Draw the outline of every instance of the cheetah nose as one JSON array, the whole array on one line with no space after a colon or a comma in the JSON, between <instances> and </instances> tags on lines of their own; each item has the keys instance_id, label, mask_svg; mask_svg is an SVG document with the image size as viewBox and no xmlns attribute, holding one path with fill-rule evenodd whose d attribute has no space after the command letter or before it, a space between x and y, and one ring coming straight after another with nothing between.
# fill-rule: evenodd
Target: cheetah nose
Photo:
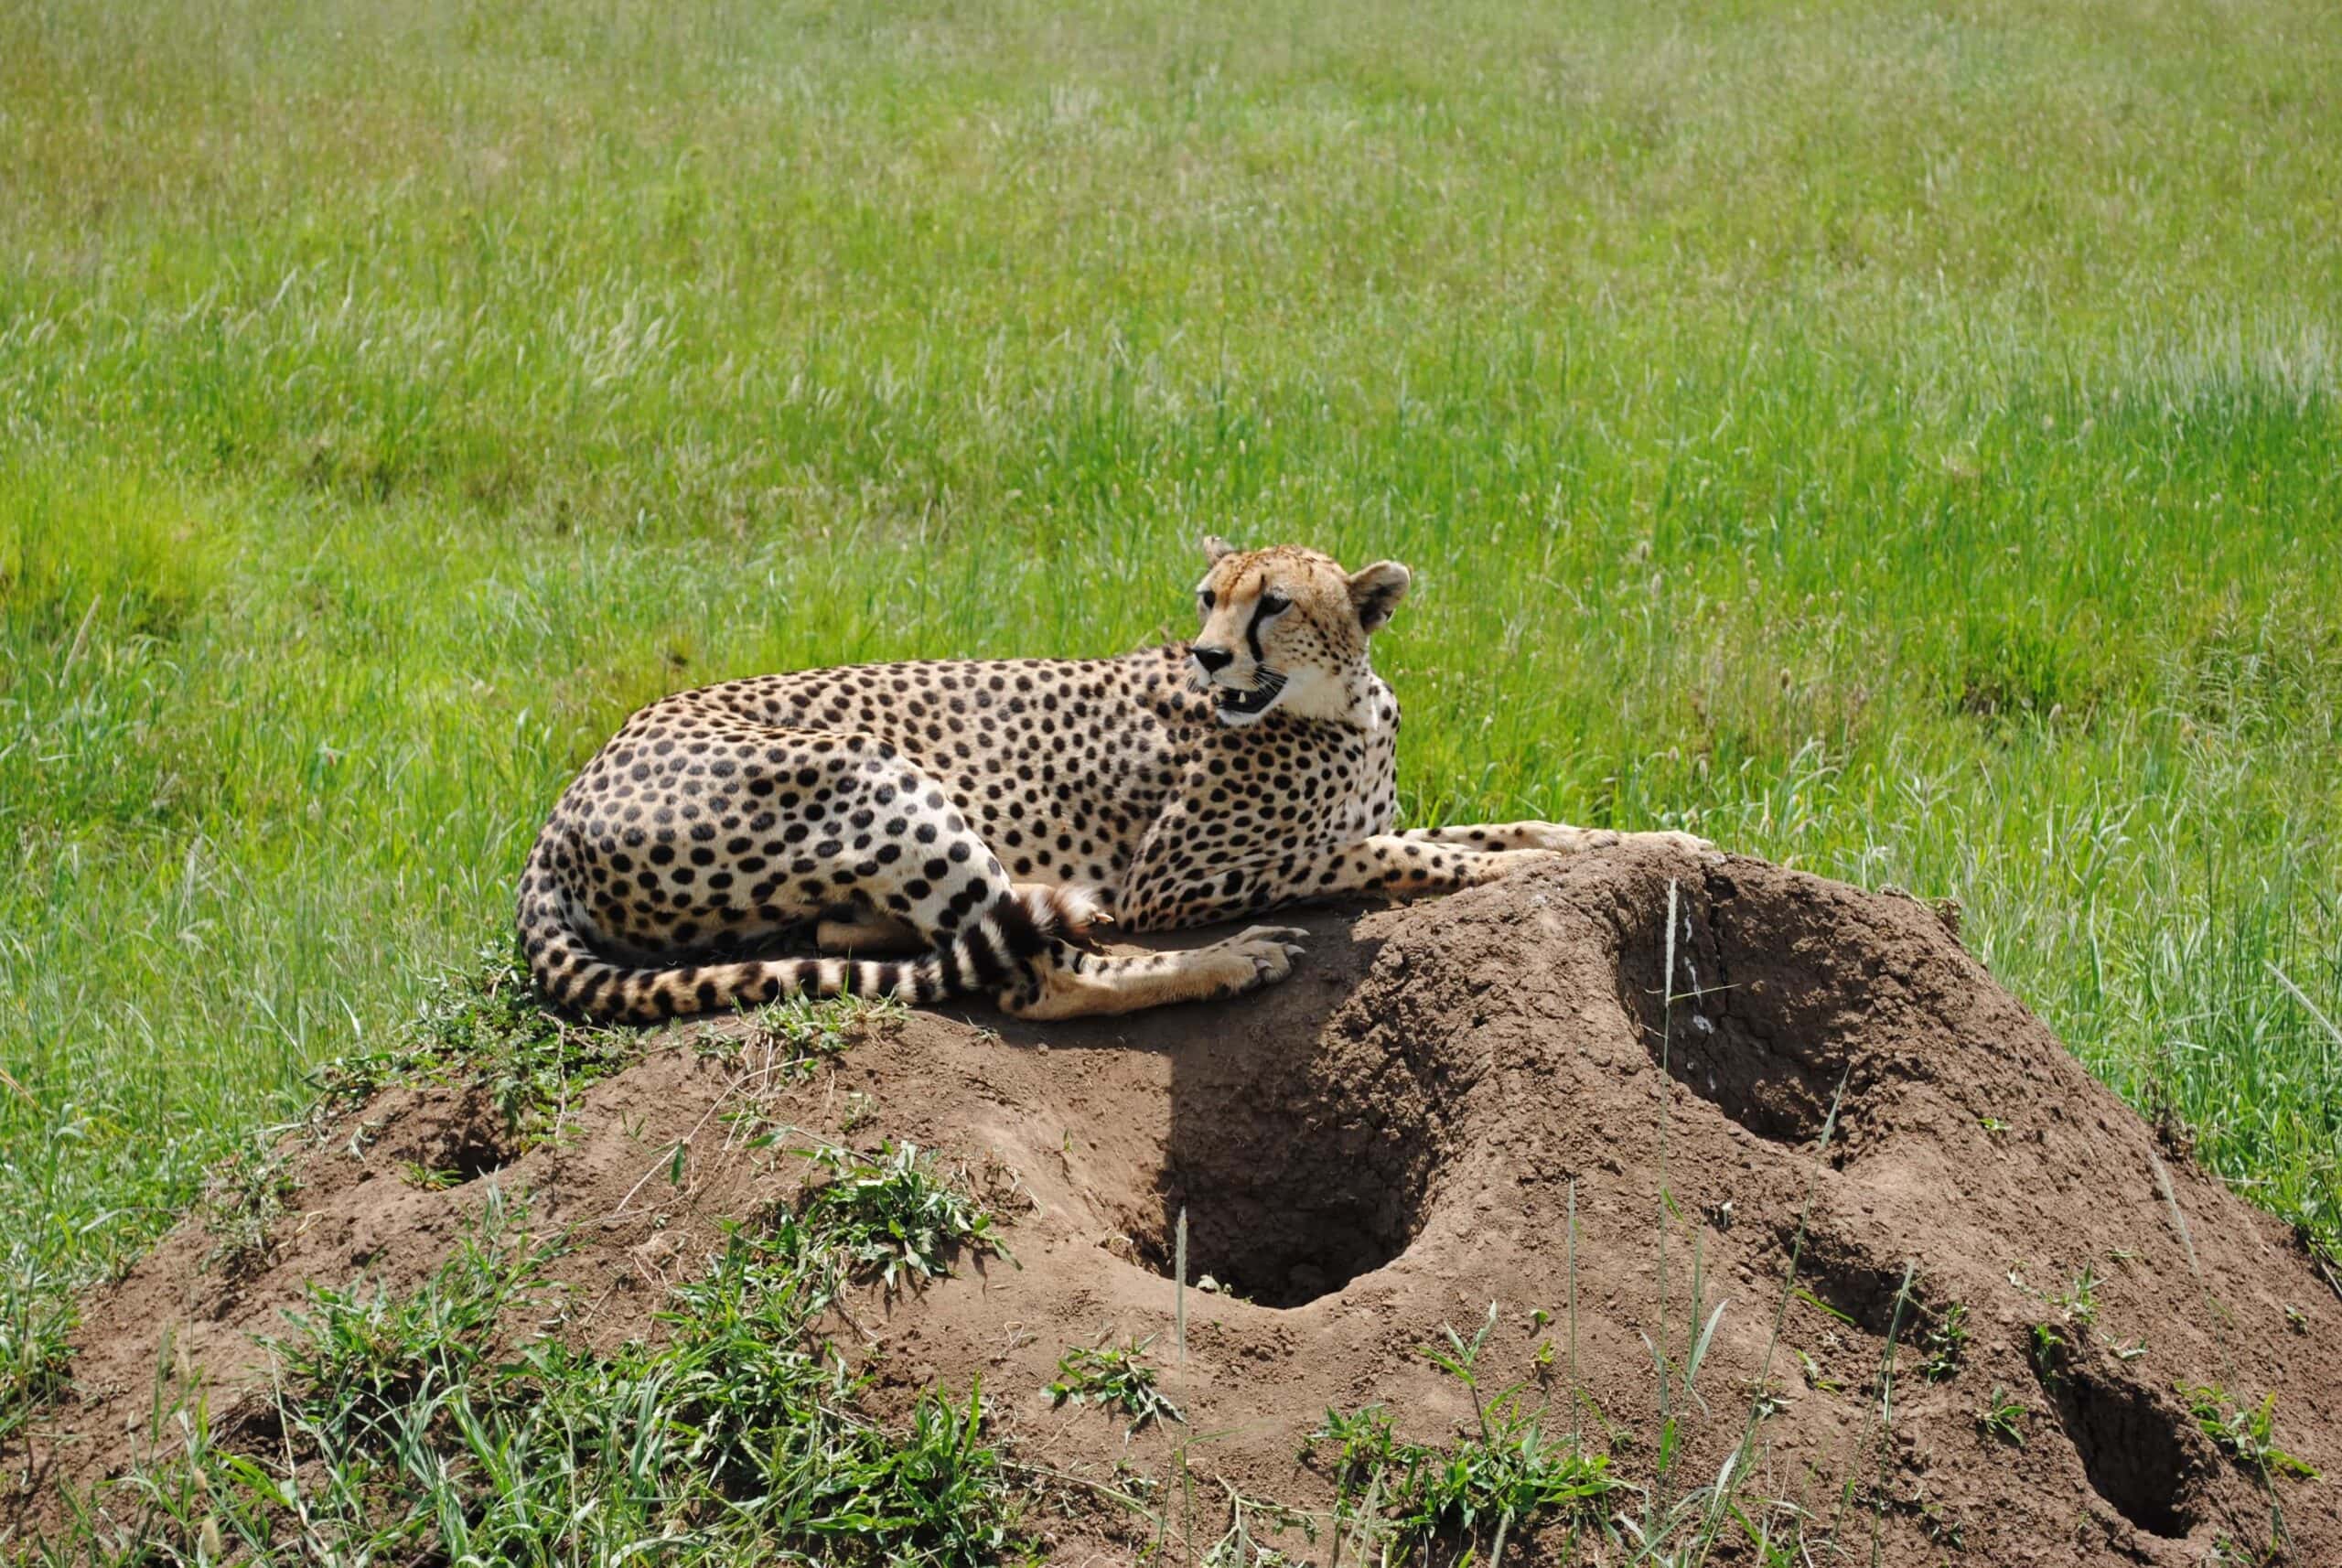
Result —
<instances>
[{"instance_id":1,"label":"cheetah nose","mask_svg":"<svg viewBox=\"0 0 2342 1568\"><path fill-rule=\"evenodd\" d=\"M1231 650L1198 644L1191 647L1191 655L1207 674L1216 674L1231 663L1234 656Z\"/></svg>"}]
</instances>

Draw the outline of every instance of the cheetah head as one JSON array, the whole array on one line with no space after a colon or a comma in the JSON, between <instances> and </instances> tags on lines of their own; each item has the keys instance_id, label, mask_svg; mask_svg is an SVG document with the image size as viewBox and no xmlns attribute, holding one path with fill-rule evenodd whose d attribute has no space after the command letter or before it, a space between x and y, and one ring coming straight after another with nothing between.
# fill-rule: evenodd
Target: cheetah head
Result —
<instances>
[{"instance_id":1,"label":"cheetah head","mask_svg":"<svg viewBox=\"0 0 2342 1568\"><path fill-rule=\"evenodd\" d=\"M1292 545L1248 553L1213 535L1203 542L1210 565L1197 589L1202 625L1189 649L1196 687L1211 692L1219 719L1230 725L1250 725L1278 707L1297 715L1364 725L1366 717L1369 638L1388 621L1411 585L1409 570L1394 562L1379 562L1351 575L1324 553Z\"/></svg>"}]
</instances>

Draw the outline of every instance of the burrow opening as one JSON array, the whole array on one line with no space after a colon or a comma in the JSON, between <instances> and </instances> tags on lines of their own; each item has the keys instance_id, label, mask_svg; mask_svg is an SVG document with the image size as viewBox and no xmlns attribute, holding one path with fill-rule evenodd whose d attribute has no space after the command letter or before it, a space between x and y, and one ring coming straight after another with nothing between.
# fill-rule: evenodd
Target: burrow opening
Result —
<instances>
[{"instance_id":1,"label":"burrow opening","mask_svg":"<svg viewBox=\"0 0 2342 1568\"><path fill-rule=\"evenodd\" d=\"M1832 1159L1843 1163L1847 1114L1866 1075L1856 1064L1859 1040L1869 1026L1873 980L1850 955L1862 950L1828 929L1813 940L1814 912L1746 896L1724 872L1711 872L1701 884L1686 887L1676 909L1672 976L1663 975L1668 947L1664 908L1652 911L1645 927L1622 932L1620 960L1622 999L1654 1064L1755 1134L1778 1143L1809 1145L1820 1138L1842 1079L1847 1085Z\"/></svg>"},{"instance_id":2,"label":"burrow opening","mask_svg":"<svg viewBox=\"0 0 2342 1568\"><path fill-rule=\"evenodd\" d=\"M1450 1093L1436 1032L1345 1005L1318 1031L1272 1030L1194 1043L1175 1061L1171 1124L1163 1160L1142 1207L1123 1218L1137 1262L1167 1278L1173 1276L1179 1216L1187 1218L1187 1284L1198 1289L1207 1278L1221 1292L1262 1306L1290 1310L1326 1296L1400 1257L1426 1222L1445 1150Z\"/></svg>"},{"instance_id":3,"label":"burrow opening","mask_svg":"<svg viewBox=\"0 0 2342 1568\"><path fill-rule=\"evenodd\" d=\"M1208 1161L1199 1166L1170 1165L1162 1176L1160 1211L1141 1219L1130 1230L1139 1262L1168 1279L1175 1274L1176 1227L1182 1209L1187 1216L1187 1282L1191 1288L1210 1288L1260 1305L1285 1309L1305 1305L1392 1262L1402 1254L1422 1227L1423 1188L1377 1191L1362 1167L1354 1167L1352 1180L1328 1185L1319 1172L1282 1181L1273 1173L1236 1173Z\"/></svg>"},{"instance_id":4,"label":"burrow opening","mask_svg":"<svg viewBox=\"0 0 2342 1568\"><path fill-rule=\"evenodd\" d=\"M2195 1523L2193 1502L2207 1460L2189 1441L2194 1433L2184 1412L2149 1388L2105 1374L2086 1363L2068 1362L2040 1379L2044 1392L2081 1461L2090 1485L2127 1520L2148 1534L2172 1539L2186 1537Z\"/></svg>"},{"instance_id":5,"label":"burrow opening","mask_svg":"<svg viewBox=\"0 0 2342 1568\"><path fill-rule=\"evenodd\" d=\"M519 1141L484 1091L468 1092L444 1118L426 1121L403 1140L397 1155L401 1161L448 1186L464 1185L498 1173L519 1156Z\"/></svg>"}]
</instances>

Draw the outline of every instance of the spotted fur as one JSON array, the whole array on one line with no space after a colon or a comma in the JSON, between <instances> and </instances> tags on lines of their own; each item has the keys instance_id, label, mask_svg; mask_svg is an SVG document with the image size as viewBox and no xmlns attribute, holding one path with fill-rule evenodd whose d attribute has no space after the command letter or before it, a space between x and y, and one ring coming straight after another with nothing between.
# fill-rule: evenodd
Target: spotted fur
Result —
<instances>
[{"instance_id":1,"label":"spotted fur","mask_svg":"<svg viewBox=\"0 0 2342 1568\"><path fill-rule=\"evenodd\" d=\"M519 934L538 987L553 1003L599 1019L643 1022L800 994L893 994L916 1004L983 994L1031 1017L1107 1013L1246 990L1287 974L1300 932L1266 926L1188 951L1131 956L1098 953L1086 933L1101 918L1140 931L1206 925L1341 892L1444 892L1617 837L1537 822L1392 833L1398 703L1369 664L1369 641L1408 592L1408 572L1387 561L1353 574L1305 548L1241 552L1214 538L1197 593L1202 625L1195 640L1103 660L949 660L848 667L747 679L673 694L638 712L567 789L536 842L520 887ZM809 929L828 957L744 956Z\"/></svg>"}]
</instances>

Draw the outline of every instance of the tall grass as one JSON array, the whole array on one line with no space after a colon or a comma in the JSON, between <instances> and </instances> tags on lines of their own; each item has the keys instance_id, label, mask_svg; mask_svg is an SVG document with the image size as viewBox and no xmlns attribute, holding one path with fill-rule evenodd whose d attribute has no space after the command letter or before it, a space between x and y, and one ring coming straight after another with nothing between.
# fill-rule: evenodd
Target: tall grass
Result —
<instances>
[{"instance_id":1,"label":"tall grass","mask_svg":"<svg viewBox=\"0 0 2342 1568\"><path fill-rule=\"evenodd\" d=\"M35 0L0 12L0 1189L11 1294L30 1302L116 1265L165 1223L237 1133L285 1106L311 1061L381 1041L439 970L500 927L524 844L564 776L633 705L664 690L754 670L901 655L1108 652L1180 629L1202 530L1407 560L1423 583L1378 653L1406 702L1402 809L1416 822L1476 814L1697 828L1731 847L1963 901L1971 945L2121 1092L2189 1122L2204 1157L2261 1203L2328 1238L2342 1234L2342 1075L2314 1009L2342 1017L2340 756L2342 31L2310 0L2248 0L2213 19L2170 3L1674 6L956 5L582 6Z\"/></svg>"}]
</instances>

